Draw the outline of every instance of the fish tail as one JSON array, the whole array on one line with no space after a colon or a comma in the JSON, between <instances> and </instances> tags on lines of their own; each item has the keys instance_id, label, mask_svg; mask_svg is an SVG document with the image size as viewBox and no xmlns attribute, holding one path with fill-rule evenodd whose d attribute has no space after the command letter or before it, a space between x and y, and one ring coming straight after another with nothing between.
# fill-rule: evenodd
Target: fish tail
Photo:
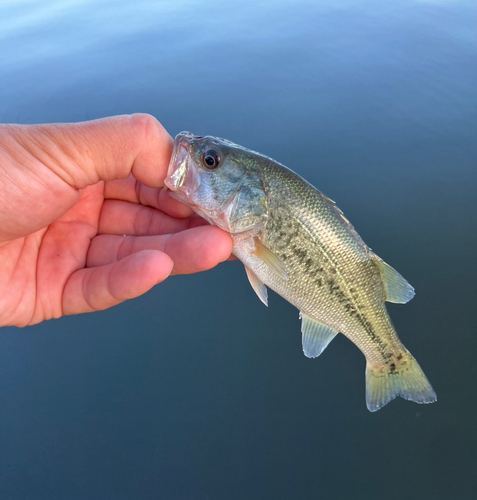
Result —
<instances>
[{"instance_id":1,"label":"fish tail","mask_svg":"<svg viewBox=\"0 0 477 500\"><path fill-rule=\"evenodd\" d=\"M367 362L366 371L366 401L368 410L372 412L377 411L389 402L399 396L407 400L422 404L432 403L437 400L435 392L414 357L407 351L405 355L401 355L401 359L399 363L394 363L384 364L380 366Z\"/></svg>"}]
</instances>

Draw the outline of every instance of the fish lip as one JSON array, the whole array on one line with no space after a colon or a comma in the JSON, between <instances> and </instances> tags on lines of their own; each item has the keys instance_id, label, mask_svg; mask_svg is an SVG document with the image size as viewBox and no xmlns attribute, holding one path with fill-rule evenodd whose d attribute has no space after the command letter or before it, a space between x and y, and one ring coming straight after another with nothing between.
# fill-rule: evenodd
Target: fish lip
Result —
<instances>
[{"instance_id":1,"label":"fish lip","mask_svg":"<svg viewBox=\"0 0 477 500\"><path fill-rule=\"evenodd\" d=\"M164 184L172 191L178 191L183 185L188 170L188 161L190 145L190 142L195 136L189 132L181 132L176 136L166 178ZM182 176L178 171L182 166Z\"/></svg>"}]
</instances>

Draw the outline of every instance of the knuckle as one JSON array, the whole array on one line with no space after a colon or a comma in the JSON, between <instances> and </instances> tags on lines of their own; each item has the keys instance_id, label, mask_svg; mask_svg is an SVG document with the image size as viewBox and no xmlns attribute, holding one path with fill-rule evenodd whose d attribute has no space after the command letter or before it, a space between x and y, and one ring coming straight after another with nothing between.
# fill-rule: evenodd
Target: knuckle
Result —
<instances>
[{"instance_id":1,"label":"knuckle","mask_svg":"<svg viewBox=\"0 0 477 500\"><path fill-rule=\"evenodd\" d=\"M137 213L134 223L134 234L139 235L146 235L150 233L154 222L153 218L153 214L152 210L148 207L141 207Z\"/></svg>"},{"instance_id":2,"label":"knuckle","mask_svg":"<svg viewBox=\"0 0 477 500\"><path fill-rule=\"evenodd\" d=\"M119 261L133 253L134 238L133 238L129 236L123 236L121 241L118 247L117 260L118 261Z\"/></svg>"},{"instance_id":3,"label":"knuckle","mask_svg":"<svg viewBox=\"0 0 477 500\"><path fill-rule=\"evenodd\" d=\"M140 182L136 180L135 183L135 192L136 198L138 203L143 204L142 202L143 184Z\"/></svg>"},{"instance_id":4,"label":"knuckle","mask_svg":"<svg viewBox=\"0 0 477 500\"><path fill-rule=\"evenodd\" d=\"M157 136L157 135L162 127L159 122L156 118L149 114L141 113L138 113L130 115L130 123L135 135L142 141L151 141L153 137Z\"/></svg>"}]
</instances>

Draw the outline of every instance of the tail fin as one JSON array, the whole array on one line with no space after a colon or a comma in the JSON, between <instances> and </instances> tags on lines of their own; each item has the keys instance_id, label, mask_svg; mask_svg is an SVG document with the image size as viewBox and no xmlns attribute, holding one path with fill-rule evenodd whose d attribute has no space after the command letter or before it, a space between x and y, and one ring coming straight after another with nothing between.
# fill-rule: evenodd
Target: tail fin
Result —
<instances>
[{"instance_id":1,"label":"tail fin","mask_svg":"<svg viewBox=\"0 0 477 500\"><path fill-rule=\"evenodd\" d=\"M398 366L391 364L380 367L372 366L368 362L366 368L366 400L368 410L372 412L377 411L389 402L399 396L407 400L422 404L435 402L437 399L436 395L429 382L417 362L410 353L406 353L405 359ZM390 369L391 365L395 368Z\"/></svg>"}]
</instances>

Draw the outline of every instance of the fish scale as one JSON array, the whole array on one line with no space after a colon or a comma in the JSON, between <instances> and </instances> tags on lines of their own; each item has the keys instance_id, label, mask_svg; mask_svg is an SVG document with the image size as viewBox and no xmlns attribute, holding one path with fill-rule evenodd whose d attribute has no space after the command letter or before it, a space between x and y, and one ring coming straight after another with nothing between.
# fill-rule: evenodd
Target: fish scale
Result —
<instances>
[{"instance_id":1,"label":"fish scale","mask_svg":"<svg viewBox=\"0 0 477 500\"><path fill-rule=\"evenodd\" d=\"M187 132L177 135L166 182L172 196L187 204L208 221L230 233L233 241L233 253L244 263L251 284L261 300L267 305L266 285L299 309L302 320L303 352L310 357L316 357L322 352L337 333L342 333L362 351L366 358L366 394L368 410L375 411L397 396L420 403L430 403L436 400L435 393L417 362L400 341L385 307L385 300L404 304L414 296L414 290L403 277L370 250L335 203L290 169L268 157L216 137L196 137Z\"/></svg>"},{"instance_id":2,"label":"fish scale","mask_svg":"<svg viewBox=\"0 0 477 500\"><path fill-rule=\"evenodd\" d=\"M323 195L293 173L285 172L279 176L275 175L273 165L271 169L263 167L262 171L269 185L268 194L270 200L267 226L260 234L266 246L282 260L290 275L290 281L282 280L265 266L258 266L257 258L250 259L239 247L233 249L238 258L255 271L260 280L298 308L302 312L344 334L360 348L369 360L378 363L388 361L387 352L383 352L383 343L378 342L378 334L372 340L373 332L386 332L386 346L399 353L405 349L395 334L389 317L383 308L382 289L378 273L369 257L369 250L351 225L343 220L340 211ZM371 332L357 318L366 318L365 311L375 311L372 318L366 320L372 325ZM353 283L358 291L364 289L359 283L367 283L366 294L352 293ZM297 208L294 217L290 218L290 205ZM302 200L300 204L290 203L289 199ZM318 211L322 214L320 218L312 216ZM281 239L285 239L285 245L281 246ZM345 281L344 274L350 277ZM307 266L307 259L312 260Z\"/></svg>"}]
</instances>

